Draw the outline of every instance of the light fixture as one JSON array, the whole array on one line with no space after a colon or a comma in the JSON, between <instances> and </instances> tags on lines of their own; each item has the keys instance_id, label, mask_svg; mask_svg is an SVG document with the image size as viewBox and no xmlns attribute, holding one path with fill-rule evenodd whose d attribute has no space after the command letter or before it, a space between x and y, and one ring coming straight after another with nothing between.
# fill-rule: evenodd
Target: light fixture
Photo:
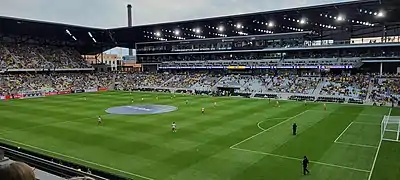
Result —
<instances>
[{"instance_id":1,"label":"light fixture","mask_svg":"<svg viewBox=\"0 0 400 180\"><path fill-rule=\"evenodd\" d=\"M160 38L161 34L160 32L156 32L155 34L158 38L159 36Z\"/></svg>"},{"instance_id":2,"label":"light fixture","mask_svg":"<svg viewBox=\"0 0 400 180\"><path fill-rule=\"evenodd\" d=\"M268 25L268 27L273 27L274 25L274 23L273 22L269 22Z\"/></svg>"},{"instance_id":3,"label":"light fixture","mask_svg":"<svg viewBox=\"0 0 400 180\"><path fill-rule=\"evenodd\" d=\"M179 30L175 30L174 33L174 34L178 36L179 34L180 36L180 31Z\"/></svg>"},{"instance_id":4,"label":"light fixture","mask_svg":"<svg viewBox=\"0 0 400 180\"><path fill-rule=\"evenodd\" d=\"M301 19L300 22L300 24L305 24L306 23L305 19Z\"/></svg>"},{"instance_id":5,"label":"light fixture","mask_svg":"<svg viewBox=\"0 0 400 180\"><path fill-rule=\"evenodd\" d=\"M376 15L379 17L384 17L384 13L382 12L380 12Z\"/></svg>"},{"instance_id":6,"label":"light fixture","mask_svg":"<svg viewBox=\"0 0 400 180\"><path fill-rule=\"evenodd\" d=\"M200 28L196 28L195 30L194 28L195 33L199 34L201 32Z\"/></svg>"},{"instance_id":7,"label":"light fixture","mask_svg":"<svg viewBox=\"0 0 400 180\"><path fill-rule=\"evenodd\" d=\"M221 32L223 32L225 30L224 26L220 25L222 26L219 26L218 30Z\"/></svg>"}]
</instances>

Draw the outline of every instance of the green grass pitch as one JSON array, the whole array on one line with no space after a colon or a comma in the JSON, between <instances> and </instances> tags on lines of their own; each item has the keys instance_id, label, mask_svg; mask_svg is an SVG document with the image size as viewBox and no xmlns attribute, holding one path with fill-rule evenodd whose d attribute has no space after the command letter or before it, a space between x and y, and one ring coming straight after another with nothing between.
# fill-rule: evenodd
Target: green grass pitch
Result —
<instances>
[{"instance_id":1,"label":"green grass pitch","mask_svg":"<svg viewBox=\"0 0 400 180\"><path fill-rule=\"evenodd\" d=\"M400 179L400 144L396 142L380 142L380 124L384 116L390 112L394 116L400 116L400 110L381 107L329 104L327 111L323 111L323 105L318 103L310 103L305 107L303 102L280 101L281 107L277 108L274 101L251 99L178 95L174 98L169 94L135 92L131 94L127 92L107 92L101 93L79 94L33 99L0 102L0 141L28 149L135 179L160 180L203 180L207 179L262 180L270 179L279 180L344 180L391 180ZM135 100L134 104L164 104L178 107L178 111L156 115L138 115L134 116L106 115L105 110L110 107L131 104L131 98ZM311 175L302 176L301 158L305 155L309 157ZM294 122L298 124L298 136L291 135L291 126ZM171 133L171 124L175 120L179 132ZM97 115L103 115L103 125L97 126ZM203 106L206 110L205 115L200 114Z\"/></svg>"}]
</instances>

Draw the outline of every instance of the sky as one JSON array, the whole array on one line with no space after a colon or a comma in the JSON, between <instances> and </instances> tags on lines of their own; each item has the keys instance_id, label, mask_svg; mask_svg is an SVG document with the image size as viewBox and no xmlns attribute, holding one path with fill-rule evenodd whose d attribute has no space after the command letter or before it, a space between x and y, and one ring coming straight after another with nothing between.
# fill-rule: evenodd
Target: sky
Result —
<instances>
[{"instance_id":1,"label":"sky","mask_svg":"<svg viewBox=\"0 0 400 180\"><path fill-rule=\"evenodd\" d=\"M127 12L126 8L127 4L132 4L133 8L133 24L138 25L194 19L227 15L252 12L264 11L306 6L351 1L349 0L0 0L0 16L8 16L21 18L70 24L93 27L106 28L122 27L127 26Z\"/></svg>"}]
</instances>

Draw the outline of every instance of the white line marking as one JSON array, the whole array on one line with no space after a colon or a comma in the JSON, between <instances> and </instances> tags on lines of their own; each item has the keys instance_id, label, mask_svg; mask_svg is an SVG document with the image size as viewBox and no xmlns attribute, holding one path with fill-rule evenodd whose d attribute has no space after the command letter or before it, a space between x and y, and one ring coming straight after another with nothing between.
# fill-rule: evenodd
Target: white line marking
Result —
<instances>
[{"instance_id":1,"label":"white line marking","mask_svg":"<svg viewBox=\"0 0 400 180\"><path fill-rule=\"evenodd\" d=\"M373 123L358 121L353 121L354 124L358 124L369 125L375 126L379 126L382 125L377 123Z\"/></svg>"},{"instance_id":2,"label":"white line marking","mask_svg":"<svg viewBox=\"0 0 400 180\"><path fill-rule=\"evenodd\" d=\"M398 124L399 122L397 132L397 136L396 140L399 141L400 129L400 122L399 120Z\"/></svg>"},{"instance_id":3,"label":"white line marking","mask_svg":"<svg viewBox=\"0 0 400 180\"><path fill-rule=\"evenodd\" d=\"M354 113L345 113L330 111L325 111L321 110L320 110L311 109L307 111L310 111L324 113L328 112L330 114L338 114L353 115L366 116L379 117L383 117L384 115L369 114L361 113L360 114Z\"/></svg>"},{"instance_id":4,"label":"white line marking","mask_svg":"<svg viewBox=\"0 0 400 180\"><path fill-rule=\"evenodd\" d=\"M264 131L265 129L260 126L260 124L266 121L272 120L285 119L292 118L290 117L283 117L281 118L270 118L263 121L258 122L257 124L258 128Z\"/></svg>"},{"instance_id":5,"label":"white line marking","mask_svg":"<svg viewBox=\"0 0 400 180\"><path fill-rule=\"evenodd\" d=\"M261 123L265 121L259 121L261 122L257 123L258 128L264 131L265 129L260 126Z\"/></svg>"},{"instance_id":6,"label":"white line marking","mask_svg":"<svg viewBox=\"0 0 400 180\"><path fill-rule=\"evenodd\" d=\"M338 140L347 130L353 123L352 121L342 132L334 141L336 143Z\"/></svg>"},{"instance_id":7,"label":"white line marking","mask_svg":"<svg viewBox=\"0 0 400 180\"><path fill-rule=\"evenodd\" d=\"M274 128L291 120L305 113L306 112L308 111L306 110L307 111L303 111L303 112L296 115L287 119L287 120L281 122L273 126L258 133L235 144L230 147L231 148L232 148L255 137L261 134Z\"/></svg>"},{"instance_id":8,"label":"white line marking","mask_svg":"<svg viewBox=\"0 0 400 180\"><path fill-rule=\"evenodd\" d=\"M269 153L257 151L254 151L245 149L237 148L234 147L230 149L232 149L247 152L259 154L271 156L287 159L299 161L302 161L302 159L293 157L285 156ZM311 163L323 165L333 167L345 169L349 169L350 170L362 172L368 173L371 171L367 170L361 169L349 167L333 164L326 163L315 161L310 161Z\"/></svg>"},{"instance_id":9,"label":"white line marking","mask_svg":"<svg viewBox=\"0 0 400 180\"><path fill-rule=\"evenodd\" d=\"M133 176L148 180L155 180L152 178L148 177L137 174L132 173L114 168L96 163L89 161L81 159L82 158L77 158L63 154L59 153L44 149L34 146L28 144L22 143L16 141L5 139L1 137L0 138L4 141L6 141L11 142L15 144L18 144L23 146L28 147L35 149L52 154L64 157L89 164L95 165L96 166L103 167L103 168L115 171L132 176Z\"/></svg>"},{"instance_id":10,"label":"white line marking","mask_svg":"<svg viewBox=\"0 0 400 180\"><path fill-rule=\"evenodd\" d=\"M395 140L391 139L383 138L382 140L393 142L395 142L400 143L400 141Z\"/></svg>"},{"instance_id":11,"label":"white line marking","mask_svg":"<svg viewBox=\"0 0 400 180\"><path fill-rule=\"evenodd\" d=\"M376 161L378 157L379 151L382 143L382 139L379 143L377 150L375 154L375 155L371 169L370 173L369 174L368 180L372 180L371 179L375 165ZM392 109L391 107L388 114L389 117L391 115Z\"/></svg>"},{"instance_id":12,"label":"white line marking","mask_svg":"<svg viewBox=\"0 0 400 180\"><path fill-rule=\"evenodd\" d=\"M354 146L360 147L371 148L377 148L377 146L367 145L359 144L349 143L337 141L337 142L334 143L340 144Z\"/></svg>"},{"instance_id":13,"label":"white line marking","mask_svg":"<svg viewBox=\"0 0 400 180\"><path fill-rule=\"evenodd\" d=\"M6 134L11 133L23 131L33 129L44 127L50 126L58 124L62 124L72 122L80 122L86 120L91 119L95 120L92 122L97 123L97 117L86 117L88 118L83 118L75 120L70 120L54 122L49 123L45 124L38 125L36 126L32 126L30 127L17 129L11 130L0 131L0 135L2 134ZM111 114L105 114L107 115L102 115L102 117L109 116L111 116Z\"/></svg>"}]
</instances>

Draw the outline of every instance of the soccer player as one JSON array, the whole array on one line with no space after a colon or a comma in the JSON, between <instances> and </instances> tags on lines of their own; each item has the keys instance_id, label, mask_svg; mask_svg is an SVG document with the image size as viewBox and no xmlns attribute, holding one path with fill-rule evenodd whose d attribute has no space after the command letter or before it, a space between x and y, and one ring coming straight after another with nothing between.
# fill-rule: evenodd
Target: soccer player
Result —
<instances>
[{"instance_id":1,"label":"soccer player","mask_svg":"<svg viewBox=\"0 0 400 180\"><path fill-rule=\"evenodd\" d=\"M188 100L185 101L186 105L188 104Z\"/></svg>"},{"instance_id":2,"label":"soccer player","mask_svg":"<svg viewBox=\"0 0 400 180\"><path fill-rule=\"evenodd\" d=\"M142 101L144 101L144 98L141 98Z\"/></svg>"},{"instance_id":3,"label":"soccer player","mask_svg":"<svg viewBox=\"0 0 400 180\"><path fill-rule=\"evenodd\" d=\"M308 101L304 100L304 106L307 106L307 102Z\"/></svg>"},{"instance_id":4,"label":"soccer player","mask_svg":"<svg viewBox=\"0 0 400 180\"><path fill-rule=\"evenodd\" d=\"M218 106L217 105L217 102L214 102L214 107Z\"/></svg>"},{"instance_id":5,"label":"soccer player","mask_svg":"<svg viewBox=\"0 0 400 180\"><path fill-rule=\"evenodd\" d=\"M302 162L303 170L303 174L305 175L310 173L308 169L307 169L309 162L308 158L306 156L305 155L304 158Z\"/></svg>"},{"instance_id":6,"label":"soccer player","mask_svg":"<svg viewBox=\"0 0 400 180\"><path fill-rule=\"evenodd\" d=\"M156 100L160 99L158 98L160 97L156 96Z\"/></svg>"},{"instance_id":7,"label":"soccer player","mask_svg":"<svg viewBox=\"0 0 400 180\"><path fill-rule=\"evenodd\" d=\"M204 106L201 110L202 112L203 115L205 111L205 110Z\"/></svg>"},{"instance_id":8,"label":"soccer player","mask_svg":"<svg viewBox=\"0 0 400 180\"><path fill-rule=\"evenodd\" d=\"M131 102L134 103L134 99L132 97Z\"/></svg>"},{"instance_id":9,"label":"soccer player","mask_svg":"<svg viewBox=\"0 0 400 180\"><path fill-rule=\"evenodd\" d=\"M171 126L172 126L172 132L176 132L177 131L176 124L174 121Z\"/></svg>"},{"instance_id":10,"label":"soccer player","mask_svg":"<svg viewBox=\"0 0 400 180\"><path fill-rule=\"evenodd\" d=\"M296 135L297 131L297 125L295 122L292 126L292 131L293 135Z\"/></svg>"},{"instance_id":11,"label":"soccer player","mask_svg":"<svg viewBox=\"0 0 400 180\"><path fill-rule=\"evenodd\" d=\"M276 107L280 107L279 101L276 101Z\"/></svg>"},{"instance_id":12,"label":"soccer player","mask_svg":"<svg viewBox=\"0 0 400 180\"><path fill-rule=\"evenodd\" d=\"M85 102L87 99L85 95L84 98Z\"/></svg>"},{"instance_id":13,"label":"soccer player","mask_svg":"<svg viewBox=\"0 0 400 180\"><path fill-rule=\"evenodd\" d=\"M102 120L101 116L98 116L98 125L102 124Z\"/></svg>"},{"instance_id":14,"label":"soccer player","mask_svg":"<svg viewBox=\"0 0 400 180\"><path fill-rule=\"evenodd\" d=\"M327 107L325 103L324 104L324 111L328 110L327 109Z\"/></svg>"}]
</instances>

